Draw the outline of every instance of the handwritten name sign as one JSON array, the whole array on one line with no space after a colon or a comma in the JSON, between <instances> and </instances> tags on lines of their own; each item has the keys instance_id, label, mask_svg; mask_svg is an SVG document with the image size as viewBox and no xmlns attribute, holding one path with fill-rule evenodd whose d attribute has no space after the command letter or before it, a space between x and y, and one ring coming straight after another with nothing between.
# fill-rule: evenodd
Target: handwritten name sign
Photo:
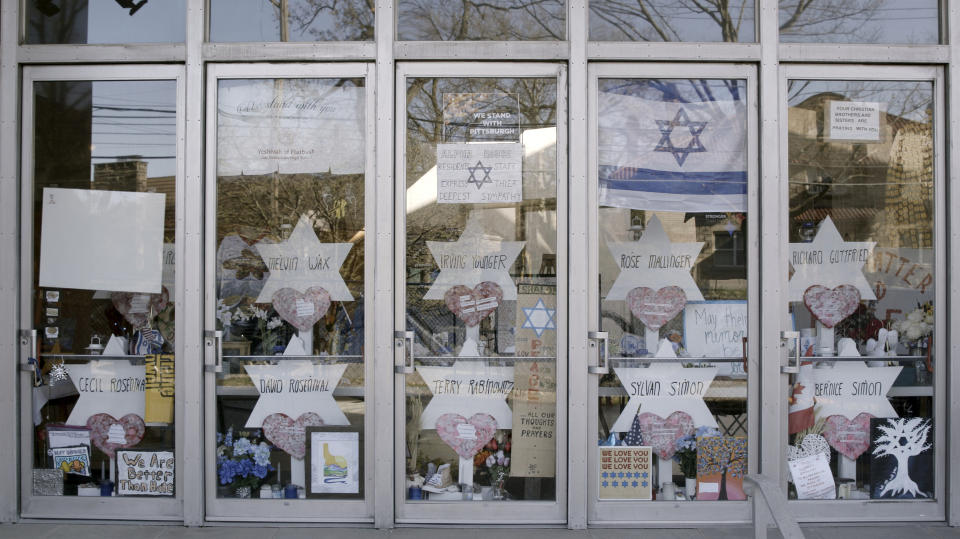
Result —
<instances>
[{"instance_id":1,"label":"handwritten name sign","mask_svg":"<svg viewBox=\"0 0 960 539\"><path fill-rule=\"evenodd\" d=\"M97 360L82 364L66 364L65 366L80 396L66 421L70 425L85 425L89 417L95 414L104 413L119 418L131 413L144 418L145 412L145 392L147 383L144 365L132 365L126 360Z\"/></svg>"},{"instance_id":2,"label":"handwritten name sign","mask_svg":"<svg viewBox=\"0 0 960 539\"><path fill-rule=\"evenodd\" d=\"M523 147L521 143L463 143L459 144L437 144L437 155L438 203L468 204L518 202L522 202L522 169Z\"/></svg>"},{"instance_id":3,"label":"handwritten name sign","mask_svg":"<svg viewBox=\"0 0 960 539\"><path fill-rule=\"evenodd\" d=\"M117 495L173 496L175 479L175 459L173 451L117 451Z\"/></svg>"},{"instance_id":4,"label":"handwritten name sign","mask_svg":"<svg viewBox=\"0 0 960 539\"><path fill-rule=\"evenodd\" d=\"M647 224L644 234L638 241L618 242L609 242L608 247L620 271L605 299L610 300L624 300L632 289L639 287L646 287L656 290L668 286L679 286L684 292L688 301L703 301L703 295L690 273L704 244L703 242L676 243L670 241L659 219L655 215Z\"/></svg>"},{"instance_id":5,"label":"handwritten name sign","mask_svg":"<svg viewBox=\"0 0 960 539\"><path fill-rule=\"evenodd\" d=\"M818 285L831 288L846 284L852 285L858 289L863 300L872 300L876 299L873 289L867 281L862 271L871 254L876 242L846 242L839 233L832 219L828 216L820 223L817 233L811 243L789 243L789 260L794 272L789 282L789 300L794 301L803 301L804 292L811 286Z\"/></svg>"},{"instance_id":6,"label":"handwritten name sign","mask_svg":"<svg viewBox=\"0 0 960 539\"><path fill-rule=\"evenodd\" d=\"M686 412L693 419L696 426L705 426L716 427L716 422L703 400L708 389L717 372L717 367L687 368L676 364L658 363L646 368L616 368L616 373L629 397L629 401L611 430L615 432L625 432L630 430L634 418L639 411L655 414L662 418L666 418L676 411Z\"/></svg>"},{"instance_id":7,"label":"handwritten name sign","mask_svg":"<svg viewBox=\"0 0 960 539\"><path fill-rule=\"evenodd\" d=\"M275 365L243 365L260 396L246 423L246 428L260 428L265 418L272 414L283 414L296 419L307 412L319 415L325 425L350 425L349 421L334 400L333 393L346 369L347 364L315 364L310 360L284 360Z\"/></svg>"},{"instance_id":8,"label":"handwritten name sign","mask_svg":"<svg viewBox=\"0 0 960 539\"><path fill-rule=\"evenodd\" d=\"M903 367L867 367L863 362L843 362L831 367L814 368L810 372L817 417L828 417L834 415L841 415L851 420L861 413L868 413L876 417L898 417L896 412L890 404L886 396Z\"/></svg>"},{"instance_id":9,"label":"handwritten name sign","mask_svg":"<svg viewBox=\"0 0 960 539\"><path fill-rule=\"evenodd\" d=\"M499 429L511 429L513 415L505 400L514 389L514 368L493 366L470 362L458 362L449 367L418 366L417 370L433 397L421 415L422 429L433 429L441 415L454 412L468 418L477 413L488 414L496 420Z\"/></svg>"}]
</instances>

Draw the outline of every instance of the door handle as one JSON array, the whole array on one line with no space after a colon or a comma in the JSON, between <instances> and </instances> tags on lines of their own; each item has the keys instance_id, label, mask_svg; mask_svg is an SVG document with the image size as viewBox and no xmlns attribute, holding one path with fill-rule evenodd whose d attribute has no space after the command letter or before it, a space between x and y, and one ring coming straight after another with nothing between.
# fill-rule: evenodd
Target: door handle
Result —
<instances>
[{"instance_id":1,"label":"door handle","mask_svg":"<svg viewBox=\"0 0 960 539\"><path fill-rule=\"evenodd\" d=\"M395 347L403 350L403 362L399 365L395 365L395 374L414 374L414 362L413 351L414 331L394 331Z\"/></svg>"},{"instance_id":2,"label":"door handle","mask_svg":"<svg viewBox=\"0 0 960 539\"><path fill-rule=\"evenodd\" d=\"M781 367L781 373L788 374L795 374L799 373L800 359L800 333L797 331L781 331L781 348L789 341L793 339L794 343L793 363L791 366L790 356L788 355L787 365Z\"/></svg>"},{"instance_id":3,"label":"door handle","mask_svg":"<svg viewBox=\"0 0 960 539\"><path fill-rule=\"evenodd\" d=\"M602 375L609 373L608 360L608 332L602 331L590 331L588 334L589 345L591 349L595 349L599 346L598 364L595 366L588 366L588 373Z\"/></svg>"},{"instance_id":4,"label":"door handle","mask_svg":"<svg viewBox=\"0 0 960 539\"><path fill-rule=\"evenodd\" d=\"M21 349L21 357L20 370L23 372L29 372L33 374L33 385L38 386L42 384L42 375L39 366L38 334L36 329L19 330L19 342Z\"/></svg>"},{"instance_id":5,"label":"door handle","mask_svg":"<svg viewBox=\"0 0 960 539\"><path fill-rule=\"evenodd\" d=\"M206 330L204 334L205 347L214 353L214 365L205 365L204 370L211 373L222 373L222 331L216 330L217 331Z\"/></svg>"}]
</instances>

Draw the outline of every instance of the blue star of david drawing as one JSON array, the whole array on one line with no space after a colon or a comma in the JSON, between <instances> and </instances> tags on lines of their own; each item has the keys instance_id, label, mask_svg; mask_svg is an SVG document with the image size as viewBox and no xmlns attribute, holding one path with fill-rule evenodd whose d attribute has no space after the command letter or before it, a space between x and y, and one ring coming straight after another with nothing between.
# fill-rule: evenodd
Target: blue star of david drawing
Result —
<instances>
[{"instance_id":1,"label":"blue star of david drawing","mask_svg":"<svg viewBox=\"0 0 960 539\"><path fill-rule=\"evenodd\" d=\"M604 481L600 484L604 487L608 487L609 485L610 484L606 481Z\"/></svg>"},{"instance_id":2,"label":"blue star of david drawing","mask_svg":"<svg viewBox=\"0 0 960 539\"><path fill-rule=\"evenodd\" d=\"M648 474L647 472L643 472L642 474L642 478L646 479L647 477L648 479Z\"/></svg>"},{"instance_id":3,"label":"blue star of david drawing","mask_svg":"<svg viewBox=\"0 0 960 539\"><path fill-rule=\"evenodd\" d=\"M642 481L641 484L643 487L647 487L648 486L648 482L646 481Z\"/></svg>"},{"instance_id":4,"label":"blue star of david drawing","mask_svg":"<svg viewBox=\"0 0 960 539\"><path fill-rule=\"evenodd\" d=\"M556 326L554 318L556 313L556 309L548 309L545 305L541 297L538 300L534 307L530 308L522 307L524 314L525 320L520 328L533 329L538 337L541 337L544 332L548 330L556 330Z\"/></svg>"},{"instance_id":5,"label":"blue star of david drawing","mask_svg":"<svg viewBox=\"0 0 960 539\"><path fill-rule=\"evenodd\" d=\"M608 472L604 472L601 474L603 478L607 478L608 476Z\"/></svg>"},{"instance_id":6,"label":"blue star of david drawing","mask_svg":"<svg viewBox=\"0 0 960 539\"><path fill-rule=\"evenodd\" d=\"M492 171L492 167L484 167L481 161L478 160L477 164L473 167L468 167L467 170L471 172L467 181L468 184L475 184L479 191L485 183L492 183L492 179L490 177L490 172ZM476 174L479 170L483 172L483 177L478 179Z\"/></svg>"},{"instance_id":7,"label":"blue star of david drawing","mask_svg":"<svg viewBox=\"0 0 960 539\"><path fill-rule=\"evenodd\" d=\"M637 481L633 481L632 483L632 487L636 488L636 486L637 488L639 483Z\"/></svg>"},{"instance_id":8,"label":"blue star of david drawing","mask_svg":"<svg viewBox=\"0 0 960 539\"><path fill-rule=\"evenodd\" d=\"M615 487L619 486L618 481L613 481L612 484L613 487Z\"/></svg>"},{"instance_id":9,"label":"blue star of david drawing","mask_svg":"<svg viewBox=\"0 0 960 539\"><path fill-rule=\"evenodd\" d=\"M624 477L624 473L623 472L619 472L618 475L619 478L623 478Z\"/></svg>"},{"instance_id":10,"label":"blue star of david drawing","mask_svg":"<svg viewBox=\"0 0 960 539\"><path fill-rule=\"evenodd\" d=\"M708 122L691 122L684 108L680 108L673 120L655 120L662 135L654 151L671 153L681 168L690 153L707 152L699 138ZM675 127L687 127L691 136L691 140L685 148L675 146L672 141L672 133Z\"/></svg>"}]
</instances>

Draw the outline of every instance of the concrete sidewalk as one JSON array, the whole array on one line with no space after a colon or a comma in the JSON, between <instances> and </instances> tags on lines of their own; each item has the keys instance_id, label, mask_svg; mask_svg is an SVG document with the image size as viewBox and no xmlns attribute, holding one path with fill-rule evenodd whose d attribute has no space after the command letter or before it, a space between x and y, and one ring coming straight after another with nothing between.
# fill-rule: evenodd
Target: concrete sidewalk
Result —
<instances>
[{"instance_id":1,"label":"concrete sidewalk","mask_svg":"<svg viewBox=\"0 0 960 539\"><path fill-rule=\"evenodd\" d=\"M14 524L0 526L0 539L13 538L45 539L50 538L87 539L170 539L178 538L231 539L292 539L306 537L340 539L551 539L708 539L749 539L753 537L753 529L738 527L679 529L594 529L583 531L574 531L562 529L488 528L401 528L386 530L311 527L287 528L244 526L214 526L203 528L185 528L181 526L65 524ZM811 526L802 528L807 539L905 539L960 538L960 528L950 528L939 525L909 525L886 524L869 526ZM780 538L780 533L770 532L770 538Z\"/></svg>"}]
</instances>

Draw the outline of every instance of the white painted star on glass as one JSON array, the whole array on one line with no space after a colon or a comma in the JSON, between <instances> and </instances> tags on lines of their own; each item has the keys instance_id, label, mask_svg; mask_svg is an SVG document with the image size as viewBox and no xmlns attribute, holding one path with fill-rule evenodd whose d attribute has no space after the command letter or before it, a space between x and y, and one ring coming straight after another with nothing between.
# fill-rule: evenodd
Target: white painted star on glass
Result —
<instances>
[{"instance_id":1,"label":"white painted star on glass","mask_svg":"<svg viewBox=\"0 0 960 539\"><path fill-rule=\"evenodd\" d=\"M320 416L325 425L349 425L350 423L335 401L334 392L347 366L346 364L315 364L309 360L284 360L275 365L243 365L260 396L246 423L245 428L260 428L265 418L273 413L282 413L295 420L304 413L313 412Z\"/></svg>"},{"instance_id":2,"label":"white painted star on glass","mask_svg":"<svg viewBox=\"0 0 960 539\"><path fill-rule=\"evenodd\" d=\"M899 417L886 396L903 367L868 367L864 362L837 362L833 368L824 366L810 370L810 379L813 384L813 396L815 404L815 417L824 418L834 415L841 415L852 421L861 413L868 413L876 417Z\"/></svg>"},{"instance_id":3,"label":"white painted star on glass","mask_svg":"<svg viewBox=\"0 0 960 539\"><path fill-rule=\"evenodd\" d=\"M845 284L853 285L859 290L862 300L876 300L875 293L863 274L862 269L877 242L846 242L841 236L829 215L820 223L818 231L811 243L789 243L789 260L794 272L789 282L789 301L803 301L804 292L811 286L816 285L832 288Z\"/></svg>"},{"instance_id":4,"label":"white painted star on glass","mask_svg":"<svg viewBox=\"0 0 960 539\"><path fill-rule=\"evenodd\" d=\"M544 332L548 330L556 330L555 317L556 309L547 308L542 298L538 298L538 300L534 307L522 307L525 319L520 328L531 329L536 333L537 337L541 337Z\"/></svg>"},{"instance_id":5,"label":"white painted star on glass","mask_svg":"<svg viewBox=\"0 0 960 539\"><path fill-rule=\"evenodd\" d=\"M418 366L417 370L433 396L421 415L421 429L435 429L437 421L441 415L448 413L457 413L469 419L473 414L480 413L488 414L496 420L499 429L511 429L513 413L505 401L514 386L514 367L491 366L477 362L459 361L448 367L436 366Z\"/></svg>"},{"instance_id":6,"label":"white painted star on glass","mask_svg":"<svg viewBox=\"0 0 960 539\"><path fill-rule=\"evenodd\" d=\"M700 290L690 273L704 244L703 242L674 243L669 240L659 219L655 215L647 224L642 236L638 241L616 242L608 243L608 247L620 272L606 297L607 300L624 300L632 289L639 287L646 287L656 290L668 286L678 286L685 292L687 301L700 301L704 299Z\"/></svg>"},{"instance_id":7,"label":"white painted star on glass","mask_svg":"<svg viewBox=\"0 0 960 539\"><path fill-rule=\"evenodd\" d=\"M707 407L703 399L717 372L717 367L687 368L680 365L664 363L654 363L648 368L615 368L615 372L629 397L629 401L611 429L614 432L626 432L630 430L634 418L638 413L653 413L666 420L673 412L682 411L690 415L696 426L717 427L716 420Z\"/></svg>"},{"instance_id":8,"label":"white painted star on glass","mask_svg":"<svg viewBox=\"0 0 960 539\"><path fill-rule=\"evenodd\" d=\"M508 271L523 248L525 241L506 241L486 234L478 216L472 212L460 237L456 242L427 241L427 245L440 269L438 276L423 298L430 300L443 299L446 292L451 288L458 285L473 287L482 282L489 281L497 284L502 288L504 300L515 300L517 296L517 287Z\"/></svg>"},{"instance_id":9,"label":"white painted star on glass","mask_svg":"<svg viewBox=\"0 0 960 539\"><path fill-rule=\"evenodd\" d=\"M332 301L351 301L353 298L340 273L340 269L353 245L349 243L321 243L317 237L307 216L301 216L296 226L287 240L281 243L270 243L260 242L255 245L270 274L257 299L256 303L270 303L278 289L291 288L303 293L312 287L323 287L329 294Z\"/></svg>"},{"instance_id":10,"label":"white painted star on glass","mask_svg":"<svg viewBox=\"0 0 960 539\"><path fill-rule=\"evenodd\" d=\"M131 365L127 360L96 360L83 364L68 364L64 366L79 394L79 398L71 411L67 421L67 425L85 425L90 416L100 413L109 414L117 419L131 413L144 418L145 412L145 365Z\"/></svg>"}]
</instances>

